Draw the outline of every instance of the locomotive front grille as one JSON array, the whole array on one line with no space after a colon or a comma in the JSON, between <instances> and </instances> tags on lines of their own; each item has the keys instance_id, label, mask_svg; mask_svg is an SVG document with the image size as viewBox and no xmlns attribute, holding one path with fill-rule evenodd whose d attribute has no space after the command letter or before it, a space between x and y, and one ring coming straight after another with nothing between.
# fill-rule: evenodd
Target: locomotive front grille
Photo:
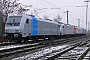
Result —
<instances>
[{"instance_id":1,"label":"locomotive front grille","mask_svg":"<svg viewBox=\"0 0 90 60\"><path fill-rule=\"evenodd\" d=\"M18 33L15 34L11 33L7 34L9 33L6 33L6 37L11 38L18 38L22 37L22 35Z\"/></svg>"}]
</instances>

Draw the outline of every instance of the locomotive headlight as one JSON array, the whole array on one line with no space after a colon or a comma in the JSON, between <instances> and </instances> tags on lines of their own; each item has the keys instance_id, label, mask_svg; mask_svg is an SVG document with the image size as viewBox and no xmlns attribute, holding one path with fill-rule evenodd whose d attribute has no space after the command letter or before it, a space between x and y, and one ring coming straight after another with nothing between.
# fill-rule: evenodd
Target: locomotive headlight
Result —
<instances>
[{"instance_id":1,"label":"locomotive headlight","mask_svg":"<svg viewBox=\"0 0 90 60\"><path fill-rule=\"evenodd\" d=\"M4 37L8 36L6 35L8 34L3 34Z\"/></svg>"},{"instance_id":2,"label":"locomotive headlight","mask_svg":"<svg viewBox=\"0 0 90 60\"><path fill-rule=\"evenodd\" d=\"M4 39L5 38L8 37L8 34L3 34Z\"/></svg>"},{"instance_id":3,"label":"locomotive headlight","mask_svg":"<svg viewBox=\"0 0 90 60\"><path fill-rule=\"evenodd\" d=\"M13 36L17 38L18 36L18 34L13 34L15 35Z\"/></svg>"},{"instance_id":4,"label":"locomotive headlight","mask_svg":"<svg viewBox=\"0 0 90 60\"><path fill-rule=\"evenodd\" d=\"M7 35L8 34L4 34L5 38Z\"/></svg>"}]
</instances>

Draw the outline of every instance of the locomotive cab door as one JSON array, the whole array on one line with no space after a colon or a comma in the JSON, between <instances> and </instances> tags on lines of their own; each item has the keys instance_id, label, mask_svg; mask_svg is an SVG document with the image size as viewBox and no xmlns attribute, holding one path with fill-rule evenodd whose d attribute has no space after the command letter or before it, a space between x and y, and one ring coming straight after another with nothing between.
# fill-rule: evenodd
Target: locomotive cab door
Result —
<instances>
[{"instance_id":1,"label":"locomotive cab door","mask_svg":"<svg viewBox=\"0 0 90 60\"><path fill-rule=\"evenodd\" d=\"M64 31L65 33L64 29L64 25L62 25L60 31L61 29L61 35L64 35Z\"/></svg>"},{"instance_id":2,"label":"locomotive cab door","mask_svg":"<svg viewBox=\"0 0 90 60\"><path fill-rule=\"evenodd\" d=\"M29 36L29 19L26 19L25 25L24 28L24 35L25 37Z\"/></svg>"}]
</instances>

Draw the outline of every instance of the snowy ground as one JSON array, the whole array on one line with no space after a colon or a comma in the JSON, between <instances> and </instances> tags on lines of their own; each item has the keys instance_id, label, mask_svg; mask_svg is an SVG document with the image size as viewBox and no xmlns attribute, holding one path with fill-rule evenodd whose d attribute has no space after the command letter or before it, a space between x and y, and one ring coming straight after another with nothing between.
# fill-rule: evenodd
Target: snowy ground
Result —
<instances>
[{"instance_id":1,"label":"snowy ground","mask_svg":"<svg viewBox=\"0 0 90 60\"><path fill-rule=\"evenodd\" d=\"M30 60L41 57L44 55L48 54L49 53L53 53L51 52L59 50L67 46L69 45L61 45L63 46L59 46L48 48L37 52L31 53L33 54L28 54L28 55L16 58L12 59L13 60Z\"/></svg>"},{"instance_id":2,"label":"snowy ground","mask_svg":"<svg viewBox=\"0 0 90 60\"><path fill-rule=\"evenodd\" d=\"M20 47L31 45L35 45L39 43L35 43L33 44L26 44L16 45L12 45L4 46L0 46L0 50L8 49Z\"/></svg>"}]
</instances>

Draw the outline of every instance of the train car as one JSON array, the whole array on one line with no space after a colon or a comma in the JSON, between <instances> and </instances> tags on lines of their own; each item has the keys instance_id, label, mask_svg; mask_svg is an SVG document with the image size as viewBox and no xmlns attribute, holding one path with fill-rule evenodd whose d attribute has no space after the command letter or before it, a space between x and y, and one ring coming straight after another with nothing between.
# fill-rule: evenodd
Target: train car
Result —
<instances>
[{"instance_id":1,"label":"train car","mask_svg":"<svg viewBox=\"0 0 90 60\"><path fill-rule=\"evenodd\" d=\"M86 29L82 28L82 34L85 35L86 35Z\"/></svg>"},{"instance_id":2,"label":"train car","mask_svg":"<svg viewBox=\"0 0 90 60\"><path fill-rule=\"evenodd\" d=\"M74 34L76 34L76 26L74 26Z\"/></svg>"},{"instance_id":3,"label":"train car","mask_svg":"<svg viewBox=\"0 0 90 60\"><path fill-rule=\"evenodd\" d=\"M80 27L75 26L77 27L75 27L76 33L74 34L79 35L85 35L86 34L86 30L84 28Z\"/></svg>"},{"instance_id":4,"label":"train car","mask_svg":"<svg viewBox=\"0 0 90 60\"><path fill-rule=\"evenodd\" d=\"M33 39L34 40L38 38L47 38L56 37L60 36L60 27L61 25L59 23L47 20L43 19L38 19L35 17L31 15L32 16L28 15L23 15L21 16L9 16L5 26L5 32L4 36L7 37L9 42L13 42L11 41L16 42L18 42L25 41L29 39Z\"/></svg>"},{"instance_id":5,"label":"train car","mask_svg":"<svg viewBox=\"0 0 90 60\"><path fill-rule=\"evenodd\" d=\"M35 40L35 41L42 38L44 39L47 38L49 39L54 38L58 38L62 37L66 36L64 37L69 36L80 35L85 34L85 29L71 25L67 24L60 23L51 21L50 19L46 19L36 18L35 16L31 15L24 15L20 16L9 16L6 23L5 27L5 31L4 36L7 37L9 42L24 42L30 39Z\"/></svg>"},{"instance_id":6,"label":"train car","mask_svg":"<svg viewBox=\"0 0 90 60\"><path fill-rule=\"evenodd\" d=\"M60 30L61 35L66 36L70 36L74 35L74 26L72 25L67 24L69 25L66 24L62 24Z\"/></svg>"},{"instance_id":7,"label":"train car","mask_svg":"<svg viewBox=\"0 0 90 60\"><path fill-rule=\"evenodd\" d=\"M76 34L78 35L82 34L82 28L80 27L76 27Z\"/></svg>"}]
</instances>

